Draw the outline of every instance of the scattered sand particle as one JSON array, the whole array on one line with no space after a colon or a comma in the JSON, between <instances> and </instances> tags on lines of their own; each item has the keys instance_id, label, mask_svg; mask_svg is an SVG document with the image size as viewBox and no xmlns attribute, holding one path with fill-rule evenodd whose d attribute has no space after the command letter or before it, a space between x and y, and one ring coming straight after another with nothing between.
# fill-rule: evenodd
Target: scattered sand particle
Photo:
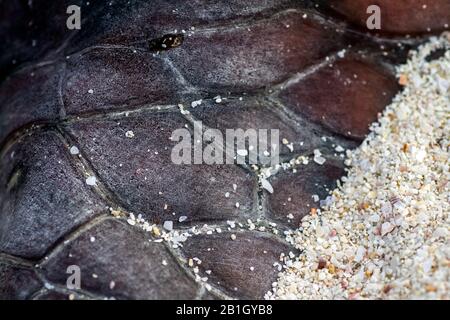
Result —
<instances>
[{"instance_id":1,"label":"scattered sand particle","mask_svg":"<svg viewBox=\"0 0 450 320\"><path fill-rule=\"evenodd\" d=\"M262 188L269 192L269 193L273 193L274 191L272 186L268 180L263 178L260 179Z\"/></svg>"},{"instance_id":2,"label":"scattered sand particle","mask_svg":"<svg viewBox=\"0 0 450 320\"><path fill-rule=\"evenodd\" d=\"M74 146L73 145L70 149L70 153L73 155L77 155L79 154L79 150L78 147Z\"/></svg>"},{"instance_id":3,"label":"scattered sand particle","mask_svg":"<svg viewBox=\"0 0 450 320\"><path fill-rule=\"evenodd\" d=\"M191 102L191 107L194 108L197 106L201 105L202 103L202 99L194 101Z\"/></svg>"},{"instance_id":4,"label":"scattered sand particle","mask_svg":"<svg viewBox=\"0 0 450 320\"><path fill-rule=\"evenodd\" d=\"M401 74L399 77L399 79L398 83L403 86L406 86L408 83L408 78L405 74Z\"/></svg>"},{"instance_id":5,"label":"scattered sand particle","mask_svg":"<svg viewBox=\"0 0 450 320\"><path fill-rule=\"evenodd\" d=\"M97 181L96 177L94 176L90 176L86 178L86 184L90 186L95 186Z\"/></svg>"},{"instance_id":6,"label":"scattered sand particle","mask_svg":"<svg viewBox=\"0 0 450 320\"><path fill-rule=\"evenodd\" d=\"M165 221L163 224L163 228L167 230L168 231L172 231L173 229L173 221Z\"/></svg>"},{"instance_id":7,"label":"scattered sand particle","mask_svg":"<svg viewBox=\"0 0 450 320\"><path fill-rule=\"evenodd\" d=\"M242 157L244 157L248 155L248 151L245 149L238 149L237 152L238 155Z\"/></svg>"},{"instance_id":8,"label":"scattered sand particle","mask_svg":"<svg viewBox=\"0 0 450 320\"><path fill-rule=\"evenodd\" d=\"M323 165L326 161L326 160L322 155L320 151L321 150L315 149L314 152L314 159L313 157L314 162L315 162L320 165Z\"/></svg>"}]
</instances>

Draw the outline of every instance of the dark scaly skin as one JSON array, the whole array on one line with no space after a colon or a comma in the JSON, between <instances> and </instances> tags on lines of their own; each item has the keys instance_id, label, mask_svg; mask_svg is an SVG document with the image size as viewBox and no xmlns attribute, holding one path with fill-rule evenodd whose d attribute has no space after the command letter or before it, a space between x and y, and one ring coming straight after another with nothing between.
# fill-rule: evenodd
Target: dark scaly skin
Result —
<instances>
[{"instance_id":1,"label":"dark scaly skin","mask_svg":"<svg viewBox=\"0 0 450 320\"><path fill-rule=\"evenodd\" d=\"M263 1L177 1L92 1L91 6L82 5L83 22L81 31L68 31L65 26L67 6L81 1L65 1L0 1L0 35L5 44L0 57L0 208L0 299L67 299L70 293L76 298L169 299L262 298L279 272L273 266L281 254L295 250L283 240L282 230L297 227L301 219L315 205L311 196L316 193L323 199L345 172L342 159L334 155L332 143L353 149L363 140L371 123L399 90L392 65L404 61L407 50L421 42L431 33L443 31L450 19L449 0L429 0L377 1L387 14L384 29L375 33L364 29L365 9L370 1ZM259 189L255 173L246 165L210 165L176 166L170 162L170 132L187 124L192 129L192 119L202 120L205 126L224 130L228 128L279 128L281 136L294 143L294 153L281 146L281 160L286 161L300 155L310 155L314 149L320 148L328 159L322 167L312 163L294 172L285 170L270 178L275 191L272 195ZM147 242L151 235L126 223L125 218L113 218L106 207L121 208L158 224L172 218L171 211L189 217L184 223L175 223L176 230L207 223L222 228L223 232L190 237L181 249L173 249L165 243ZM248 218L265 225L276 221L279 235L266 231L233 230L237 240L232 240L225 221L232 220L245 223ZM77 264L82 270L82 290L69 290L65 287L67 266ZM194 281L192 270L182 261L193 257L201 258L200 276L208 276L212 291ZM176 106L202 98L204 102L187 116L180 113ZM86 186L85 176L94 172L98 179L97 187ZM68 150L73 144L79 147L82 156L71 155ZM216 95L227 98L221 105L213 102ZM183 29L187 30L182 40L173 38ZM135 139L124 137L127 130L133 130ZM336 55L341 49L348 50L342 59ZM429 10L420 11L423 3L428 4Z\"/></svg>"}]
</instances>

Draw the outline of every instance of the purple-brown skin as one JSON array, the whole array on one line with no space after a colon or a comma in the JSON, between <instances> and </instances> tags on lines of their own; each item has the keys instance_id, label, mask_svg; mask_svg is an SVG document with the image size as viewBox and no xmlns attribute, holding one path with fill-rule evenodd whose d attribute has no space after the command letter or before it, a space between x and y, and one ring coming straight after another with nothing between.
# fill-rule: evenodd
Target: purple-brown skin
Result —
<instances>
[{"instance_id":1,"label":"purple-brown skin","mask_svg":"<svg viewBox=\"0 0 450 320\"><path fill-rule=\"evenodd\" d=\"M275 1L240 0L150 1L92 1L90 6L81 5L82 27L78 32L66 29L66 7L81 1L0 1L0 31L3 47L0 57L0 299L65 299L69 298L175 299L262 298L276 279L278 271L273 266L281 254L296 250L271 231L228 230L227 220L276 222L279 230L297 227L302 217L318 204L311 198L315 193L323 199L345 172L342 158L336 155L332 144L354 149L368 132L368 127L399 90L392 66L405 60L407 50L424 40L427 35L443 31L450 20L450 0L377 0L382 12L382 30L365 30L366 8L373 1L316 1ZM312 164L278 174L270 178L274 194L259 189L256 174L246 165L175 165L170 161L171 131L192 124L176 107L179 102L186 106L201 97L203 104L192 110L190 116L224 132L226 128L280 129L280 137L293 142L294 152L282 145L280 158L284 161L320 149L328 161L322 166ZM186 215L187 221L173 224L176 230L206 224L220 227L224 232L191 237L176 251L166 243L148 242L152 235L126 223L126 218L114 218L106 207L120 208L157 224ZM79 265L81 269L81 290L69 290L66 286L68 265ZM184 262L193 257L200 258L199 275L207 278L212 290L195 281L193 270ZM85 183L86 172L97 175L97 184L94 188ZM81 155L70 155L69 148L75 144ZM214 103L216 94L226 99L222 104ZM131 139L124 135L129 129L136 135ZM345 55L336 55L345 48Z\"/></svg>"}]
</instances>

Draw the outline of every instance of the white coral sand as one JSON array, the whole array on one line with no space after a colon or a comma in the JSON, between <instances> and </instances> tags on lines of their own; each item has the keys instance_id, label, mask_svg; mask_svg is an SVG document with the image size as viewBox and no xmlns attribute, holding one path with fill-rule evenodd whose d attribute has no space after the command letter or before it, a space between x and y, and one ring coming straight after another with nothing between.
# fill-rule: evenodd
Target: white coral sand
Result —
<instances>
[{"instance_id":1,"label":"white coral sand","mask_svg":"<svg viewBox=\"0 0 450 320\"><path fill-rule=\"evenodd\" d=\"M270 299L449 299L450 233L449 153L450 143L450 34L445 34L440 37L433 38L410 55L408 62L397 69L399 81L405 88L386 109L378 123L372 125L370 134L359 148L347 154L350 167L348 175L341 187L332 193L331 203L316 214L305 217L300 228L288 235L288 240L303 251L297 258L284 257L285 269L279 276L278 282L273 284L273 290L265 296ZM436 48L447 48L444 56L429 62L425 59Z\"/></svg>"}]
</instances>

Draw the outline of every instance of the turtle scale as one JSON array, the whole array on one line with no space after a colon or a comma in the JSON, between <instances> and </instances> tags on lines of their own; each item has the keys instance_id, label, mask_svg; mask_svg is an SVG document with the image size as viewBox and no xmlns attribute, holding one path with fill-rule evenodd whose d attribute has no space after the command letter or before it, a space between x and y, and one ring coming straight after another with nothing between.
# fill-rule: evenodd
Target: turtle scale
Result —
<instances>
[{"instance_id":1,"label":"turtle scale","mask_svg":"<svg viewBox=\"0 0 450 320\"><path fill-rule=\"evenodd\" d=\"M435 33L444 30L442 24L449 21L448 1L378 1L391 15L385 33L365 33L363 22L366 1L202 1L157 0L150 3L143 1L96 1L88 6L81 1L34 2L1 1L0 33L9 49L0 56L0 138L1 142L0 199L0 297L10 299L96 299L113 297L120 299L183 299L262 298L277 278L279 255L295 251L282 237L282 230L295 227L315 204L313 194L324 198L344 171L343 161L333 146L356 147L368 132L368 127L399 89L392 66L404 60L407 50L424 40L404 35ZM171 130L187 126L192 131L193 120L202 120L205 126L223 131L227 128L279 128L281 137L293 143L294 152L284 145L280 149L282 162L321 149L327 160L323 166L312 163L295 171L281 171L268 179L274 188L273 195L259 187L256 174L249 165L177 166L168 161ZM214 228L214 232L189 237L181 248L175 249L137 227L126 224L126 218L110 216L109 208L120 208L160 225L170 218L176 230L207 224ZM78 33L65 30L67 4L80 4L83 14L83 27ZM66 288L67 266L79 263L82 273L82 286L79 291ZM154 43L180 32L184 35L181 43L156 53ZM429 9L413 19L403 19L419 3L429 3ZM228 219L247 225L248 219L259 224L250 228L229 228ZM86 185L86 178L96 175L96 185ZM189 108L190 102L202 98L201 106ZM184 104L190 114L179 112L178 103ZM76 146L80 153L70 153L71 146ZM221 95L222 103L216 103L216 95ZM182 214L188 219L178 222Z\"/></svg>"}]
</instances>

